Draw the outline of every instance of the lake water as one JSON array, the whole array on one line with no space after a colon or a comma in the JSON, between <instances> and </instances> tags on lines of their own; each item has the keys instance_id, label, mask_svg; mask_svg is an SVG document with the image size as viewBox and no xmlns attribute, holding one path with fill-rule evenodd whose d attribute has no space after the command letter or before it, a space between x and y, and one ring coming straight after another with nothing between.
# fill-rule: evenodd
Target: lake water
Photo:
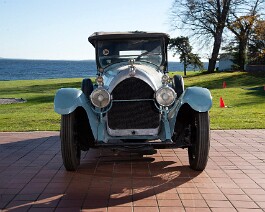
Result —
<instances>
[{"instance_id":1,"label":"lake water","mask_svg":"<svg viewBox=\"0 0 265 212\"><path fill-rule=\"evenodd\" d=\"M95 75L96 71L96 64L94 60L78 61L70 61L48 60L28 60L6 59L0 59L0 81L7 80L24 80L39 79L62 78L83 78ZM183 71L183 64L176 62L169 62L168 71ZM209 63L204 63L204 69L207 69ZM189 66L188 70L193 70L193 68Z\"/></svg>"}]
</instances>

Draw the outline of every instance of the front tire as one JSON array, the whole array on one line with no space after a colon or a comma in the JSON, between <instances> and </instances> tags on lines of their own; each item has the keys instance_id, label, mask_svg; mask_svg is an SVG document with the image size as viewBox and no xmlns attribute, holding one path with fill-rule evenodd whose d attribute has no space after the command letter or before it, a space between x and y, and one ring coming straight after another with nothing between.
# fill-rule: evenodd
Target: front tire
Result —
<instances>
[{"instance_id":1,"label":"front tire","mask_svg":"<svg viewBox=\"0 0 265 212\"><path fill-rule=\"evenodd\" d=\"M61 141L61 148L63 163L67 171L75 171L78 167L80 163L81 152L77 138L77 131L75 127L76 126L75 122L76 118L75 116L75 112L73 112L67 115L62 115L61 120L61 129L60 133Z\"/></svg>"},{"instance_id":2,"label":"front tire","mask_svg":"<svg viewBox=\"0 0 265 212\"><path fill-rule=\"evenodd\" d=\"M192 128L192 140L191 142L192 146L188 148L189 161L190 167L194 170L199 171L203 171L205 168L207 164L209 151L210 147L210 133L209 120L209 116L208 112L198 113L200 112L195 112L194 117L194 124Z\"/></svg>"}]
</instances>

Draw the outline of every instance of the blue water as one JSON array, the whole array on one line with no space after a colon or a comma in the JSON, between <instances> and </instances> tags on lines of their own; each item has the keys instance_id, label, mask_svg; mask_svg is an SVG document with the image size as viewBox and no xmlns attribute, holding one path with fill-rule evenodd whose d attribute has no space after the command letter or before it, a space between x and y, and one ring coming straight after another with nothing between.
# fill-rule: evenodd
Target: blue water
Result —
<instances>
[{"instance_id":1,"label":"blue water","mask_svg":"<svg viewBox=\"0 0 265 212\"><path fill-rule=\"evenodd\" d=\"M83 78L91 76L95 76L96 72L96 64L94 60L80 61L70 61L48 60L28 60L6 59L0 59L0 81L7 80L24 80L39 79L62 78ZM176 62L169 62L168 71L183 71L183 64ZM204 63L205 69L207 69L208 63ZM193 70L193 68L189 66L188 70Z\"/></svg>"}]
</instances>

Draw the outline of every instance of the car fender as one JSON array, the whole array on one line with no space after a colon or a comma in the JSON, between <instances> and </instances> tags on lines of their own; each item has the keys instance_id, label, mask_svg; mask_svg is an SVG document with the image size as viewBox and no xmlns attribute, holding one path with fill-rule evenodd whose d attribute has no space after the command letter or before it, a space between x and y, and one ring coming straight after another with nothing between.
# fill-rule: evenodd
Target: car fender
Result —
<instances>
[{"instance_id":1,"label":"car fender","mask_svg":"<svg viewBox=\"0 0 265 212\"><path fill-rule=\"evenodd\" d=\"M186 103L189 104L192 109L199 112L205 112L209 110L212 106L212 97L210 92L207 88L197 87L190 87L186 89L180 97L179 100L180 101L179 108L184 104Z\"/></svg>"},{"instance_id":2,"label":"car fender","mask_svg":"<svg viewBox=\"0 0 265 212\"><path fill-rule=\"evenodd\" d=\"M182 105L187 104L194 110L200 112L204 112L209 111L212 106L212 97L210 92L208 89L200 87L188 87L177 100L175 105L174 106L170 111L168 114L168 118L171 132L173 136L173 134L175 126L176 118L179 112Z\"/></svg>"},{"instance_id":3,"label":"car fender","mask_svg":"<svg viewBox=\"0 0 265 212\"><path fill-rule=\"evenodd\" d=\"M83 92L81 90L73 88L62 88L57 91L57 92L54 99L54 110L59 114L64 115L72 113L77 107L81 107L84 108L87 114L92 131L95 138L96 138L98 129L97 128L98 124L98 120L96 115L93 112L87 98Z\"/></svg>"},{"instance_id":4,"label":"car fender","mask_svg":"<svg viewBox=\"0 0 265 212\"><path fill-rule=\"evenodd\" d=\"M86 104L86 98L82 91L78 89L72 88L62 88L57 91L57 92L54 99L54 110L59 114L64 115L72 113L78 106L84 106L82 105Z\"/></svg>"}]
</instances>

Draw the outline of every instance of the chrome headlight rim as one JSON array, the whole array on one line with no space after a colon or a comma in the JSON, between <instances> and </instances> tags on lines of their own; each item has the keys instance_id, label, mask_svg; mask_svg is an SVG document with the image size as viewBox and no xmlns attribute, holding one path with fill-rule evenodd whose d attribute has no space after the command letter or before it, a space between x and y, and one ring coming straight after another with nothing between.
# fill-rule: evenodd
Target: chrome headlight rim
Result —
<instances>
[{"instance_id":1,"label":"chrome headlight rim","mask_svg":"<svg viewBox=\"0 0 265 212\"><path fill-rule=\"evenodd\" d=\"M160 88L156 91L155 95L156 101L160 106L167 107L171 106L175 102L177 95L173 88L172 88L168 86L164 86Z\"/></svg>"},{"instance_id":2,"label":"chrome headlight rim","mask_svg":"<svg viewBox=\"0 0 265 212\"><path fill-rule=\"evenodd\" d=\"M95 108L99 108L101 109L107 107L110 103L111 99L111 95L110 94L106 89L101 87L102 88L98 88L93 91L92 92L90 96L90 100L93 106L97 107Z\"/></svg>"}]
</instances>

